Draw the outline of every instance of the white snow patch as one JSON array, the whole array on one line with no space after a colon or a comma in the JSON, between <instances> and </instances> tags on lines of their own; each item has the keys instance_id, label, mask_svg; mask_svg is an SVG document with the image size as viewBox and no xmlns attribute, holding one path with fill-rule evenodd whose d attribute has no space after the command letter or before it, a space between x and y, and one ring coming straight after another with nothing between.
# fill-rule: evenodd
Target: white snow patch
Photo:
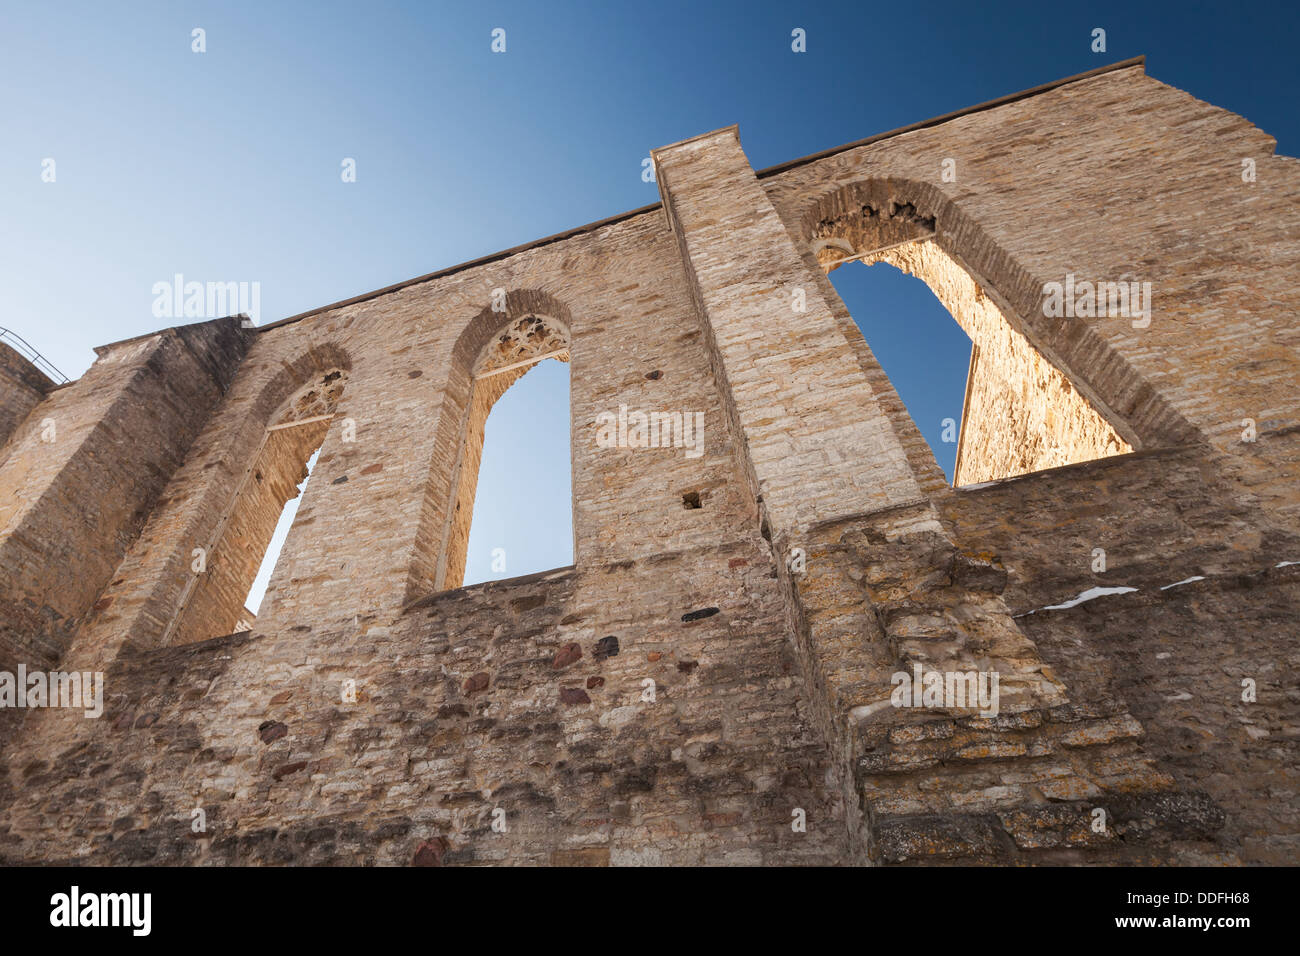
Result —
<instances>
[{"instance_id":1,"label":"white snow patch","mask_svg":"<svg viewBox=\"0 0 1300 956\"><path fill-rule=\"evenodd\" d=\"M890 698L886 698L869 704L852 708L850 712L850 717L855 721L859 722L869 717L874 713L890 706L892 702Z\"/></svg>"},{"instance_id":2,"label":"white snow patch","mask_svg":"<svg viewBox=\"0 0 1300 956\"><path fill-rule=\"evenodd\" d=\"M1093 587L1081 593L1075 598L1061 604L1042 607L1026 613L1031 614L1044 610L1053 610L1068 609L1102 596L1135 592L1138 588L1119 586L1121 587ZM1024 614L1015 616L1027 616Z\"/></svg>"},{"instance_id":3,"label":"white snow patch","mask_svg":"<svg viewBox=\"0 0 1300 956\"><path fill-rule=\"evenodd\" d=\"M1046 606L1041 610L1054 610L1071 608L1085 602L1107 595L1137 592L1137 588L1121 586L1119 587L1094 587L1083 592L1074 599L1058 605Z\"/></svg>"},{"instance_id":4,"label":"white snow patch","mask_svg":"<svg viewBox=\"0 0 1300 956\"><path fill-rule=\"evenodd\" d=\"M1182 585L1199 581L1205 580L1205 576L1193 576L1177 582L1167 585L1161 587L1160 590L1167 590Z\"/></svg>"}]
</instances>

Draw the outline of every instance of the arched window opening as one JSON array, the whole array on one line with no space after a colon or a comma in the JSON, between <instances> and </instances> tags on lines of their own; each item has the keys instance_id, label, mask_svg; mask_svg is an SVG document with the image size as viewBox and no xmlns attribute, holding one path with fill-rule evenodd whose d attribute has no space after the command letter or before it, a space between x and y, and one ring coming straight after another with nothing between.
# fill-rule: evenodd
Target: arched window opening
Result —
<instances>
[{"instance_id":1,"label":"arched window opening","mask_svg":"<svg viewBox=\"0 0 1300 956\"><path fill-rule=\"evenodd\" d=\"M514 321L490 340L473 364L470 401L456 476L440 579L442 589L458 588L465 583L515 576L571 564L573 557L568 370L569 332L566 325L553 317L531 314Z\"/></svg>"},{"instance_id":2,"label":"arched window opening","mask_svg":"<svg viewBox=\"0 0 1300 956\"><path fill-rule=\"evenodd\" d=\"M957 486L984 482L1133 451L1131 446L1057 367L1032 345L967 270L939 244L935 217L888 196L888 183L873 183L843 191L824 203L814 218L812 247L905 404L950 481ZM933 301L904 289L902 276L864 276L858 262L874 268L881 262L922 281L958 328L940 332ZM884 308L867 303L866 297L884 293ZM897 348L900 335L913 339L905 350ZM834 272L851 265L842 278Z\"/></svg>"},{"instance_id":3,"label":"arched window opening","mask_svg":"<svg viewBox=\"0 0 1300 956\"><path fill-rule=\"evenodd\" d=\"M288 400L263 433L261 445L242 477L207 546L195 557L179 609L163 642L174 644L188 643L252 628L257 615L246 607L246 600L254 596L259 605L306 485L309 472L334 417L346 380L344 371L332 370L317 375ZM255 589L260 570L265 572L265 581Z\"/></svg>"},{"instance_id":4,"label":"arched window opening","mask_svg":"<svg viewBox=\"0 0 1300 956\"><path fill-rule=\"evenodd\" d=\"M547 359L531 367L494 405L486 422L484 443L467 549L465 584L516 576L572 564L573 557L570 456L569 449L569 364Z\"/></svg>"},{"instance_id":5,"label":"arched window opening","mask_svg":"<svg viewBox=\"0 0 1300 956\"><path fill-rule=\"evenodd\" d=\"M236 630L250 630L254 624L286 538L298 511L320 451L319 445L306 462L306 475L298 485L296 496L285 503L263 558L244 602L245 613L237 626Z\"/></svg>"},{"instance_id":6,"label":"arched window opening","mask_svg":"<svg viewBox=\"0 0 1300 956\"><path fill-rule=\"evenodd\" d=\"M950 484L954 479L965 392L972 351L972 341L956 323L925 283L885 264L868 265L852 263L831 273L832 282L874 355L883 368Z\"/></svg>"}]
</instances>

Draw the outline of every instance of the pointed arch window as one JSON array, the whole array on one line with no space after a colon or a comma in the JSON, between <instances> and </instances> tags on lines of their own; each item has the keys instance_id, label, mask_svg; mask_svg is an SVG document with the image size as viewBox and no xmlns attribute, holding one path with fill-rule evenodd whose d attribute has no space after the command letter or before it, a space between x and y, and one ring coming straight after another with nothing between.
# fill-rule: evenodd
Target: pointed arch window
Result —
<instances>
[{"instance_id":1,"label":"pointed arch window","mask_svg":"<svg viewBox=\"0 0 1300 956\"><path fill-rule=\"evenodd\" d=\"M245 606L252 586L263 566L269 566L264 577L270 578L289 528L276 533L287 505L295 510L309 473L309 464L324 441L346 385L346 372L338 368L316 373L308 384L301 386L274 414L206 544L190 555L192 562L180 602L164 636L163 643L183 644L249 629L256 623L256 615Z\"/></svg>"},{"instance_id":2,"label":"pointed arch window","mask_svg":"<svg viewBox=\"0 0 1300 956\"><path fill-rule=\"evenodd\" d=\"M477 568L474 576L481 578L514 576L551 567L566 554L572 560L572 516L568 483L570 456L567 376L530 376L530 387L535 381L541 388L529 391L534 407L502 408L511 418L502 428L521 436L544 412L552 438L566 437L562 445L554 440L538 454L522 454L507 462L495 462L494 476L503 468L511 470L506 482L494 481L494 501L478 500L489 416L507 391L541 363L570 361L570 332L566 323L554 316L532 313L513 320L487 342L473 363L468 411L453 484L453 498L439 572L440 589L458 588L465 582L471 534L477 512L481 526L484 522L484 510L498 508L504 500L524 508L516 514L524 520L539 516L544 519L531 529L512 527L510 536L518 540L545 535L547 548L488 541L475 550L491 556L487 569ZM548 494L534 493L543 480L552 486ZM525 442L519 441L505 451L518 451Z\"/></svg>"},{"instance_id":3,"label":"pointed arch window","mask_svg":"<svg viewBox=\"0 0 1300 956\"><path fill-rule=\"evenodd\" d=\"M943 364L967 367L964 390L950 380L944 412L929 409L912 417L940 461L953 461L945 470L954 486L973 484L1129 452L1134 448L1114 422L1025 336L1022 323L949 250L938 217L896 197L897 184L881 180L849 186L823 200L811 217L811 251L829 279L838 270L893 268L924 283L959 328L942 329L932 318L935 303L898 282L861 282L861 273L830 280L854 306L849 313L871 347L882 345L875 355L911 412L932 395ZM863 290L889 284L901 290L904 314L883 315L864 307ZM892 362L881 324L914 337L900 363Z\"/></svg>"}]
</instances>

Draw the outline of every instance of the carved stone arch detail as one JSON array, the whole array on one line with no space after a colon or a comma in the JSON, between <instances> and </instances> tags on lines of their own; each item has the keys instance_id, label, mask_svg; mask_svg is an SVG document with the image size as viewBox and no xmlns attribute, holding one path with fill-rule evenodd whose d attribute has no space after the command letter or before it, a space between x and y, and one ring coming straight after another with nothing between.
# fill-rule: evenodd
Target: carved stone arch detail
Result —
<instances>
[{"instance_id":1,"label":"carved stone arch detail","mask_svg":"<svg viewBox=\"0 0 1300 956\"><path fill-rule=\"evenodd\" d=\"M326 405L336 406L352 367L351 358L345 350L332 344L318 344L302 352L294 361L284 363L266 380L255 401L255 406L261 413L267 426L285 421L296 420L315 414L322 414ZM301 407L289 408L291 401L297 406L301 402Z\"/></svg>"},{"instance_id":2,"label":"carved stone arch detail","mask_svg":"<svg viewBox=\"0 0 1300 956\"><path fill-rule=\"evenodd\" d=\"M480 361L490 361L489 354L515 345L523 347L538 334L560 336L568 344L572 319L568 307L547 292L533 289L509 290L486 305L469 321L459 336L453 349L453 376L459 373L471 376L477 371ZM542 331L538 332L537 327L526 320L540 320Z\"/></svg>"},{"instance_id":3,"label":"carved stone arch detail","mask_svg":"<svg viewBox=\"0 0 1300 956\"><path fill-rule=\"evenodd\" d=\"M476 378L513 369L521 365L537 361L544 357L553 357L568 361L569 331L564 324L548 316L530 314L512 322L495 338L486 345L473 366Z\"/></svg>"}]
</instances>

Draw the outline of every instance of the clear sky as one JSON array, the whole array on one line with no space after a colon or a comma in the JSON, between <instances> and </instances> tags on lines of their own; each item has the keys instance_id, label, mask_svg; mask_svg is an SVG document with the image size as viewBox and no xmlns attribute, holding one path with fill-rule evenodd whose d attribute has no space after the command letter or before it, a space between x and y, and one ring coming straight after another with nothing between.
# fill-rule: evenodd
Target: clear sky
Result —
<instances>
[{"instance_id":1,"label":"clear sky","mask_svg":"<svg viewBox=\"0 0 1300 956\"><path fill-rule=\"evenodd\" d=\"M5 308L1 320L74 378L93 361L92 347L176 323L153 315L154 285L179 273L188 280L259 282L262 324L658 200L656 187L640 177L649 149L734 123L757 169L1142 53L1153 76L1243 115L1277 138L1280 153L1299 153L1300 4L1270 2L1223 4L728 2L496 3L248 2L10 3L0 13L0 270ZM928 438L959 408L969 345L959 333L908 349L879 342L908 328L900 317L872 333L862 315L900 316L919 324L936 303L913 281L856 266L841 269L834 279L911 409ZM567 446L523 446L524 426L543 399L516 403L512 427L504 400L489 426L489 457L495 432L522 456L482 479L516 491L521 474L551 489L567 483ZM474 548L505 547L509 576L568 562L572 543L565 503L508 541L480 542L476 517ZM546 393L545 408L562 409L562 388L532 383L540 369L519 382ZM791 52L791 30L806 30L807 53ZM506 52L491 52L493 28L506 30ZM343 159L356 160L356 183L341 182ZM192 29L205 30L206 53L192 53ZM1090 50L1095 27L1106 29L1106 52ZM55 182L41 179L46 159L54 159Z\"/></svg>"}]
</instances>

